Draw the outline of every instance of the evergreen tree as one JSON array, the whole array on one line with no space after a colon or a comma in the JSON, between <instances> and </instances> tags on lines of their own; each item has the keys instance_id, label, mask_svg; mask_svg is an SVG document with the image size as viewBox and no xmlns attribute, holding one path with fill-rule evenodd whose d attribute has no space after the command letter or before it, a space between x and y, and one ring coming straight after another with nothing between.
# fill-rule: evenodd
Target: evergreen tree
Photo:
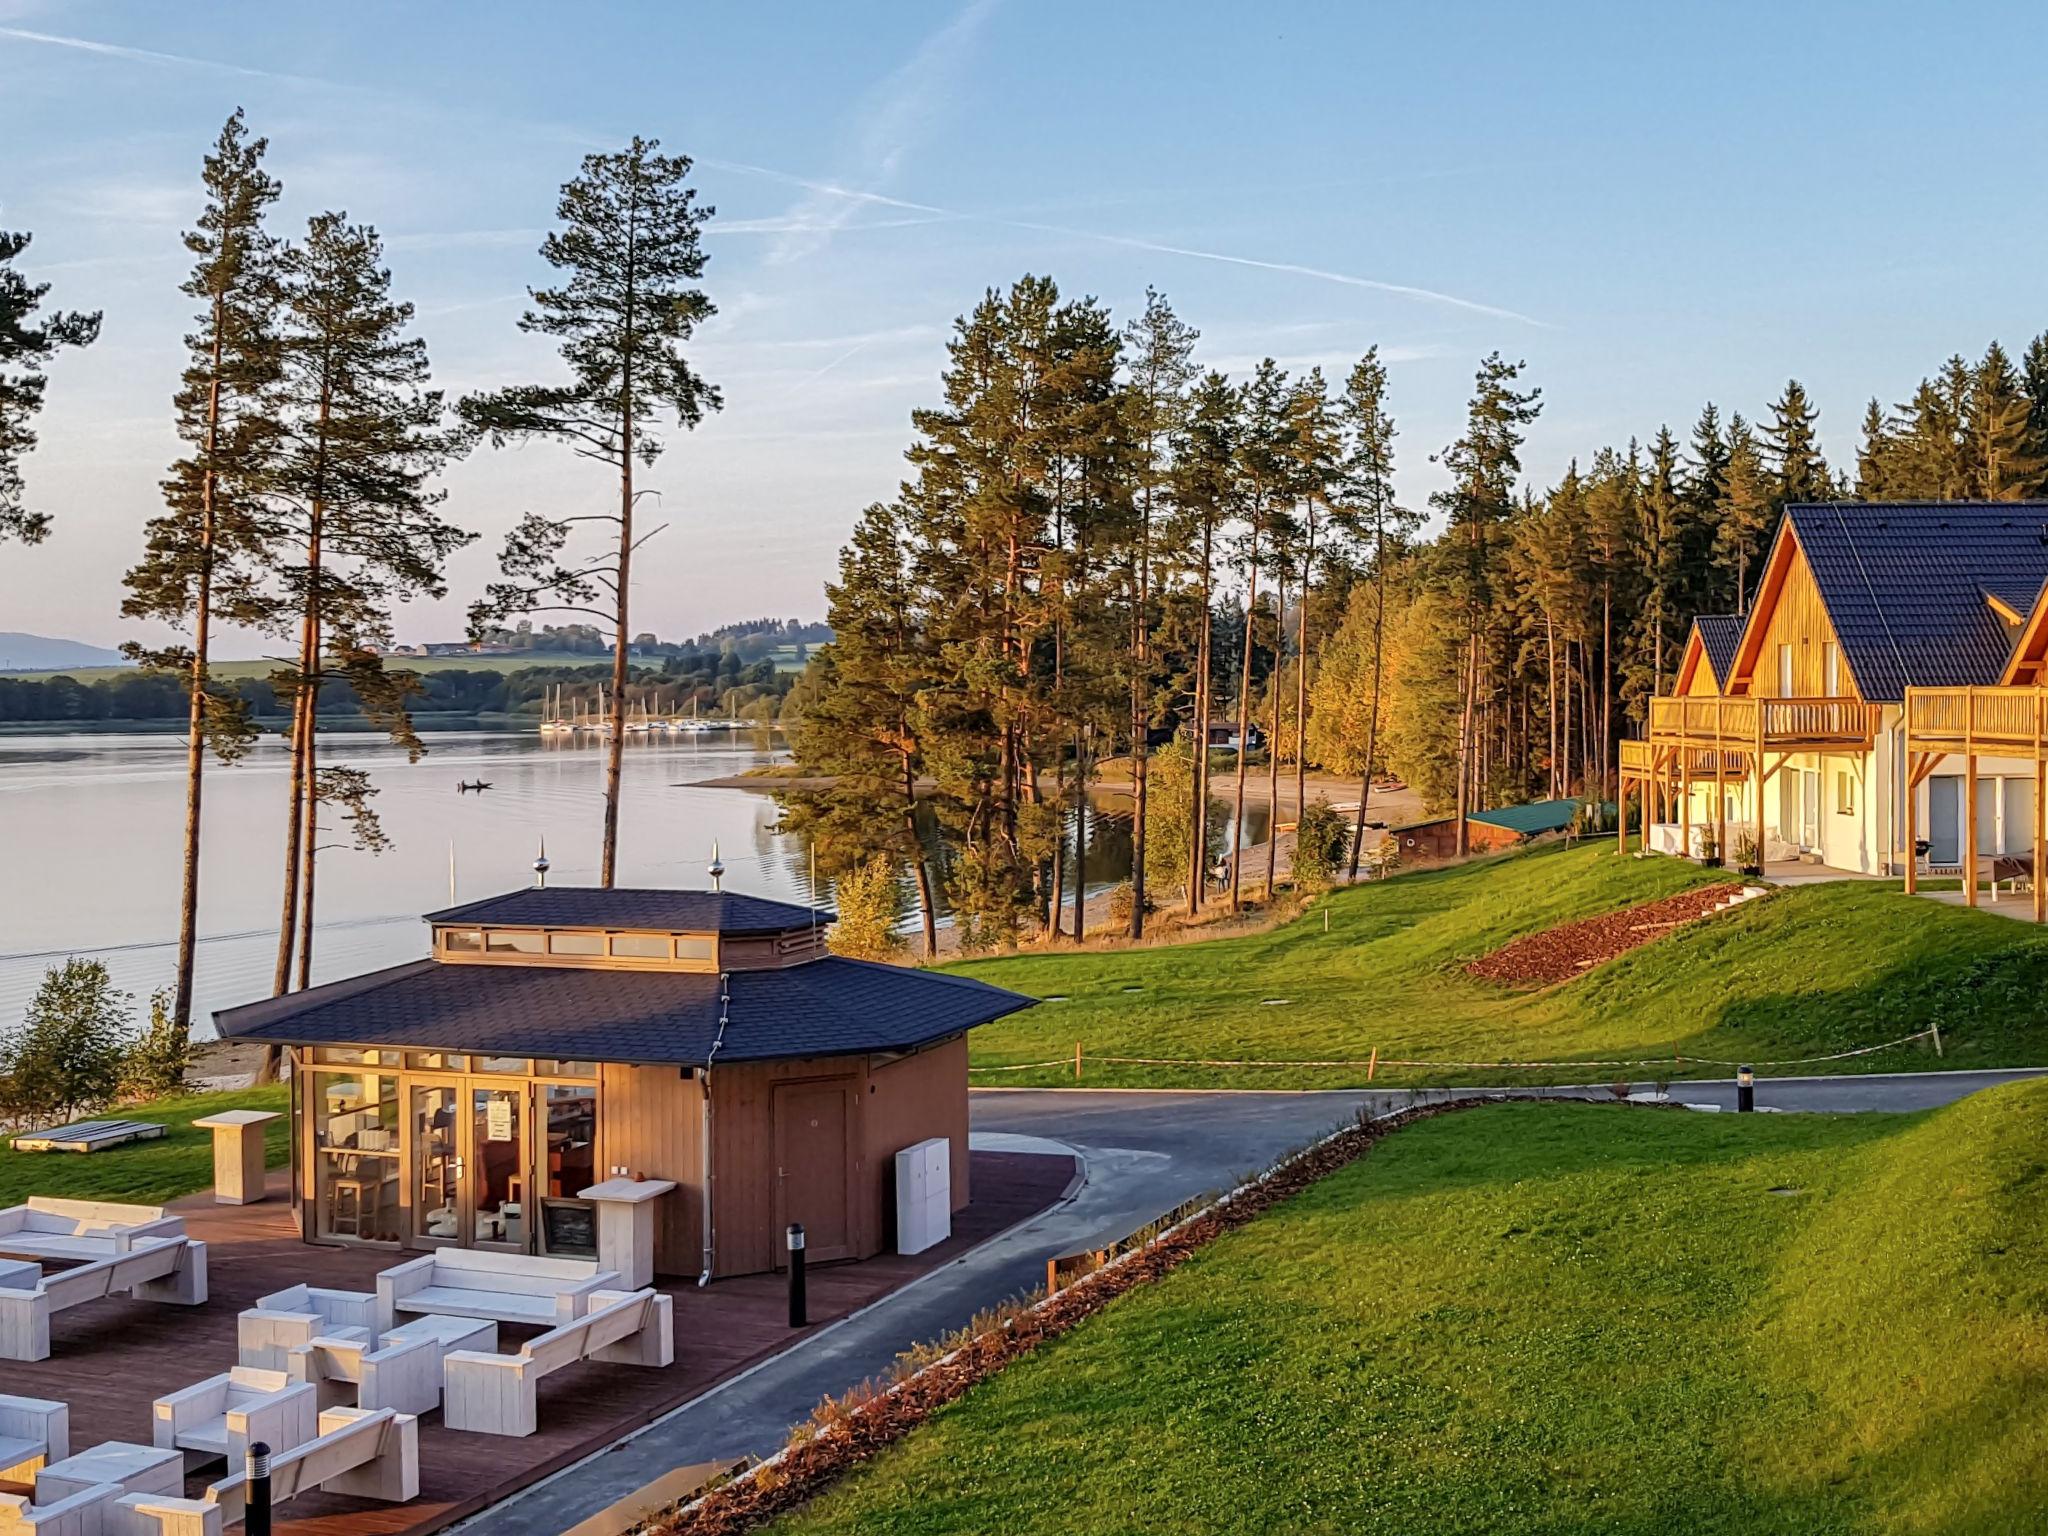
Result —
<instances>
[{"instance_id":1,"label":"evergreen tree","mask_svg":"<svg viewBox=\"0 0 2048 1536\"><path fill-rule=\"evenodd\" d=\"M1188 411L1187 394L1196 374L1191 355L1199 333L1178 319L1164 296L1148 286L1144 313L1124 331L1129 380L1125 395L1136 461L1136 525L1128 556L1131 617L1130 747L1133 790L1133 889L1142 896L1147 887L1148 736L1156 714L1156 682L1150 648L1155 619L1153 590L1156 522L1171 492L1173 469L1170 451ZM1130 936L1142 939L1147 901L1138 898L1131 903Z\"/></svg>"},{"instance_id":2,"label":"evergreen tree","mask_svg":"<svg viewBox=\"0 0 2048 1536\"><path fill-rule=\"evenodd\" d=\"M1319 562L1338 564L1355 522L1339 493L1345 448L1339 415L1330 398L1321 368L1317 365L1291 391L1287 408L1288 456L1292 471L1294 496L1300 508L1298 557L1294 567L1300 571L1296 632L1295 703L1293 756L1295 773L1295 817L1297 824L1307 808L1306 785L1311 623ZM1277 859L1277 836L1269 840L1269 859ZM1279 761L1279 741L1276 733L1272 762ZM1276 825L1280 814L1276 795L1273 812Z\"/></svg>"},{"instance_id":3,"label":"evergreen tree","mask_svg":"<svg viewBox=\"0 0 2048 1536\"><path fill-rule=\"evenodd\" d=\"M2029 342L2023 353L2021 362L2022 386L2029 402L2029 439L2031 450L2036 455L2048 457L2048 332L2044 332ZM2037 492L2048 492L2048 471L2044 471L2042 483L2036 488Z\"/></svg>"},{"instance_id":4,"label":"evergreen tree","mask_svg":"<svg viewBox=\"0 0 2048 1536\"><path fill-rule=\"evenodd\" d=\"M123 650L154 669L182 673L188 698L186 785L178 948L172 1010L174 1025L189 1029L196 944L204 762L209 747L225 761L244 751L252 733L241 697L216 686L208 668L214 618L249 619L264 611L254 589L265 529L262 500L275 466L278 432L270 395L278 375L277 321L279 301L275 241L264 229L264 216L281 189L261 168L267 141L249 138L239 108L227 121L202 171L207 203L196 228L183 238L196 263L181 291L202 304L175 404L179 433L190 449L163 484L167 510L147 524L145 556L127 574L123 614L190 628L191 645L150 651L131 643Z\"/></svg>"},{"instance_id":5,"label":"evergreen tree","mask_svg":"<svg viewBox=\"0 0 2048 1536\"><path fill-rule=\"evenodd\" d=\"M2019 374L2000 345L1993 340L1981 361L1970 373L1963 413L1963 433L1967 457L1965 494L1976 499L1997 501L2021 499L2036 493L2048 468L2048 459L2033 436L2030 416L2032 404L2024 391Z\"/></svg>"},{"instance_id":6,"label":"evergreen tree","mask_svg":"<svg viewBox=\"0 0 2048 1536\"><path fill-rule=\"evenodd\" d=\"M1730 418L1729 459L1719 508L1716 559L1723 569L1733 574L1734 612L1745 615L1751 591L1748 577L1761 558L1772 513L1773 486L1760 444L1739 412Z\"/></svg>"},{"instance_id":7,"label":"evergreen tree","mask_svg":"<svg viewBox=\"0 0 2048 1536\"><path fill-rule=\"evenodd\" d=\"M32 422L44 402L47 382L44 366L60 348L89 346L99 335L101 313L53 312L38 323L31 323L48 292L48 285L31 283L14 265L32 240L29 233L0 230L0 543L12 537L31 544L47 536L50 518L23 505L20 462L37 444Z\"/></svg>"},{"instance_id":8,"label":"evergreen tree","mask_svg":"<svg viewBox=\"0 0 2048 1536\"><path fill-rule=\"evenodd\" d=\"M664 416L693 429L722 399L685 358L684 345L716 309L696 283L707 264L700 234L715 210L697 204L689 157L660 155L658 141L635 137L623 152L586 155L579 175L563 186L556 213L563 227L545 237L540 254L565 277L560 287L534 290L520 329L557 338L573 381L515 387L463 400L462 416L496 445L526 437L558 440L617 474L617 511L549 517L529 512L507 541L502 557L503 577L471 611L472 633L515 613L546 610L586 613L608 622L614 638L600 885L615 883L630 638L632 556L653 531L636 533L636 465L651 467L665 447L653 429ZM610 526L609 548L565 564L562 556L578 524Z\"/></svg>"},{"instance_id":9,"label":"evergreen tree","mask_svg":"<svg viewBox=\"0 0 2048 1536\"><path fill-rule=\"evenodd\" d=\"M1834 489L1832 478L1817 441L1817 414L1798 379L1790 379L1778 399L1771 404L1772 420L1761 431L1767 461L1773 473L1773 523L1786 504L1830 499Z\"/></svg>"},{"instance_id":10,"label":"evergreen tree","mask_svg":"<svg viewBox=\"0 0 2048 1536\"><path fill-rule=\"evenodd\" d=\"M1253 675L1259 607L1258 580L1261 569L1284 569L1282 554L1290 545L1286 502L1292 475L1288 454L1288 376L1270 356L1260 362L1246 390L1237 461L1244 488L1242 528L1237 553L1246 581L1241 679L1238 684L1237 756L1233 824L1238 830L1238 846L1231 852L1229 900L1233 913L1241 909L1242 836L1253 702ZM1275 671L1280 659L1279 612L1276 608ZM1277 741L1268 740L1269 759L1279 750Z\"/></svg>"},{"instance_id":11,"label":"evergreen tree","mask_svg":"<svg viewBox=\"0 0 2048 1536\"><path fill-rule=\"evenodd\" d=\"M315 704L330 663L347 674L359 699L415 761L424 749L412 729L406 699L411 679L384 673L379 653L391 643L391 605L418 596L443 597L445 563L471 537L444 521L436 509L443 496L428 484L460 441L443 429L443 396L430 388L425 343L406 335L413 306L393 300L377 233L325 212L310 220L304 242L286 252L280 264L284 298L275 406L284 432L266 490L268 552L275 574L270 621L298 635L297 663L271 679L292 707L284 892L273 986L276 996L288 987L296 942L298 987L310 985L319 803L360 803L343 778L318 766Z\"/></svg>"},{"instance_id":12,"label":"evergreen tree","mask_svg":"<svg viewBox=\"0 0 2048 1536\"><path fill-rule=\"evenodd\" d=\"M1858 453L1856 487L1858 497L1867 500L1893 499L1892 484L1897 477L1895 463L1899 450L1898 436L1892 422L1876 398L1872 397L1867 404L1862 424Z\"/></svg>"}]
</instances>

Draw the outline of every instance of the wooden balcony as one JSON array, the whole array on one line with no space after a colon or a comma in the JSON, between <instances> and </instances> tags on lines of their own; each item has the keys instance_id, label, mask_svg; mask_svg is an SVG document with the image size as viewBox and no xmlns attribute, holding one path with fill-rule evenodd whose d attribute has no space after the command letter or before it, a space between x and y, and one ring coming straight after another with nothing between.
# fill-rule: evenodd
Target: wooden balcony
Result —
<instances>
[{"instance_id":1,"label":"wooden balcony","mask_svg":"<svg viewBox=\"0 0 2048 1536\"><path fill-rule=\"evenodd\" d=\"M1655 749L1691 748L1721 752L1760 747L1766 750L1868 750L1881 721L1882 707L1843 697L1781 698L1712 695L1693 697L1660 697L1651 699L1650 742Z\"/></svg>"},{"instance_id":2,"label":"wooden balcony","mask_svg":"<svg viewBox=\"0 0 2048 1536\"><path fill-rule=\"evenodd\" d=\"M1906 726L1909 749L1915 752L1954 752L2011 755L2037 760L2048 755L2048 689L2033 687L1993 687L1909 688L1906 695Z\"/></svg>"}]
</instances>

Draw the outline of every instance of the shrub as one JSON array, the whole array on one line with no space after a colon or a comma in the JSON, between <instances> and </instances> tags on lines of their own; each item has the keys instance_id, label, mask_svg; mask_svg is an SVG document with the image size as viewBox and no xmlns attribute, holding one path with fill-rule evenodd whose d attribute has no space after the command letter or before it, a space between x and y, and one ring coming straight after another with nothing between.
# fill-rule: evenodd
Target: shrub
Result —
<instances>
[{"instance_id":1,"label":"shrub","mask_svg":"<svg viewBox=\"0 0 2048 1536\"><path fill-rule=\"evenodd\" d=\"M1108 908L1111 921L1120 927L1128 925L1131 917L1135 899L1133 884L1129 881L1125 881L1112 888L1108 897ZM1157 910L1157 904L1148 894L1143 907L1148 916Z\"/></svg>"},{"instance_id":2,"label":"shrub","mask_svg":"<svg viewBox=\"0 0 2048 1536\"><path fill-rule=\"evenodd\" d=\"M171 1016L169 991L160 989L150 997L150 1023L129 1048L123 1063L121 1088L142 1097L157 1097L181 1091L195 1053L188 1029L180 1027Z\"/></svg>"},{"instance_id":3,"label":"shrub","mask_svg":"<svg viewBox=\"0 0 2048 1536\"><path fill-rule=\"evenodd\" d=\"M883 960L901 949L904 940L896 930L903 906L896 862L889 855L877 855L837 878L834 892L837 918L828 932L828 945L833 953L858 959Z\"/></svg>"},{"instance_id":4,"label":"shrub","mask_svg":"<svg viewBox=\"0 0 2048 1536\"><path fill-rule=\"evenodd\" d=\"M49 969L28 1008L22 1032L7 1051L8 1103L13 1115L32 1119L63 1118L110 1101L119 1089L130 1026L131 995L114 987L103 962L73 958Z\"/></svg>"},{"instance_id":5,"label":"shrub","mask_svg":"<svg viewBox=\"0 0 2048 1536\"><path fill-rule=\"evenodd\" d=\"M1306 894L1327 889L1339 868L1343 867L1348 856L1351 825L1324 799L1319 799L1302 812L1297 828L1292 863L1292 875L1297 891Z\"/></svg>"}]
</instances>

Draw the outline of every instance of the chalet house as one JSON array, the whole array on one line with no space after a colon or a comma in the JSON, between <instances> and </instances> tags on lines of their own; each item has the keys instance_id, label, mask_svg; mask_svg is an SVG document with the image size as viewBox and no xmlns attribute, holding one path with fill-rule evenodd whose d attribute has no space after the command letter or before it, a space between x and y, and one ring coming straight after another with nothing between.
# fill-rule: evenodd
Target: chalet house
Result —
<instances>
[{"instance_id":1,"label":"chalet house","mask_svg":"<svg viewBox=\"0 0 2048 1536\"><path fill-rule=\"evenodd\" d=\"M1652 700L1647 739L1622 744L1623 789L1637 788L1648 805L1646 847L1698 856L1712 843L1730 863L1752 841L1768 862L1801 861L1872 875L1969 872L1985 861L2033 859L2041 836L2042 670L2048 662L2048 502L2017 503L1849 503L1788 506L1761 573L1754 603L1746 616L1702 616L1695 621L1669 695Z\"/></svg>"},{"instance_id":2,"label":"chalet house","mask_svg":"<svg viewBox=\"0 0 2048 1536\"><path fill-rule=\"evenodd\" d=\"M967 978L834 957L822 943L830 913L731 893L646 889L530 888L428 914L430 957L216 1014L222 1036L290 1048L294 1200L306 1242L422 1249L447 1245L578 1257L594 1253L594 1218L582 1191L614 1180L673 1181L654 1211L655 1271L712 1278L778 1267L787 1223L803 1222L813 1260L871 1257L892 1243L894 1153L931 1137L948 1140L953 1210L969 1200L967 1030L1031 1005L1032 1000Z\"/></svg>"}]
</instances>

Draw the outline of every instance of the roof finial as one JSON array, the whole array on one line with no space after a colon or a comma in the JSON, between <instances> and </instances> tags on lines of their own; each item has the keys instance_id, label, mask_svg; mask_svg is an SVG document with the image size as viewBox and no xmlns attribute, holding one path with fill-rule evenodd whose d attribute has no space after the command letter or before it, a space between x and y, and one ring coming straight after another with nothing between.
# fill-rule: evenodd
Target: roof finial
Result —
<instances>
[{"instance_id":1,"label":"roof finial","mask_svg":"<svg viewBox=\"0 0 2048 1536\"><path fill-rule=\"evenodd\" d=\"M532 866L536 876L536 888L544 888L550 864L546 854L544 834L539 839L539 852Z\"/></svg>"},{"instance_id":2,"label":"roof finial","mask_svg":"<svg viewBox=\"0 0 2048 1536\"><path fill-rule=\"evenodd\" d=\"M725 868L720 858L718 842L714 837L712 842L711 859L708 870L715 892L722 890L722 878Z\"/></svg>"}]
</instances>

